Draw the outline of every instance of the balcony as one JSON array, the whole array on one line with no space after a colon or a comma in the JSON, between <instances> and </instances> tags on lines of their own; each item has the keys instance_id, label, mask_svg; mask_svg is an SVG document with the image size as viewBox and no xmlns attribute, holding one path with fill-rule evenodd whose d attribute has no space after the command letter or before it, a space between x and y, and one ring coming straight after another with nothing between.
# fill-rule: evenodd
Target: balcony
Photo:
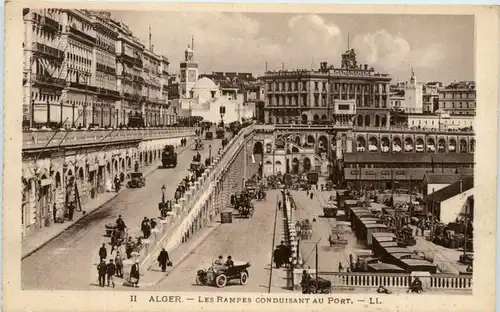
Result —
<instances>
[{"instance_id":1,"label":"balcony","mask_svg":"<svg viewBox=\"0 0 500 312\"><path fill-rule=\"evenodd\" d=\"M41 18L41 23L40 23L43 29L46 30L54 32L59 32L60 30L60 24L56 21L48 17L45 16Z\"/></svg>"},{"instance_id":2,"label":"balcony","mask_svg":"<svg viewBox=\"0 0 500 312\"><path fill-rule=\"evenodd\" d=\"M96 70L102 72L112 75L116 75L116 69L106 65L100 63L96 63Z\"/></svg>"},{"instance_id":3,"label":"balcony","mask_svg":"<svg viewBox=\"0 0 500 312\"><path fill-rule=\"evenodd\" d=\"M85 42L86 43L91 45L95 45L96 41L96 38L91 36L86 33L82 31L81 31L75 27L71 26L69 26L69 31L72 36L75 37L80 40Z\"/></svg>"},{"instance_id":4,"label":"balcony","mask_svg":"<svg viewBox=\"0 0 500 312\"><path fill-rule=\"evenodd\" d=\"M63 88L66 86L66 82L64 79L56 78L48 76L41 75L39 74L35 74L34 77L35 83L45 84L49 85L56 86Z\"/></svg>"},{"instance_id":5,"label":"balcony","mask_svg":"<svg viewBox=\"0 0 500 312\"><path fill-rule=\"evenodd\" d=\"M33 42L33 51L38 54L51 58L59 62L63 61L65 57L64 52L60 50L37 42Z\"/></svg>"},{"instance_id":6,"label":"balcony","mask_svg":"<svg viewBox=\"0 0 500 312\"><path fill-rule=\"evenodd\" d=\"M139 58L134 58L132 63L134 64L132 65L142 68L143 66L143 61Z\"/></svg>"},{"instance_id":7,"label":"balcony","mask_svg":"<svg viewBox=\"0 0 500 312\"><path fill-rule=\"evenodd\" d=\"M107 89L103 88L97 88L97 92L99 95L108 96L116 97L120 97L120 93L117 91Z\"/></svg>"}]
</instances>

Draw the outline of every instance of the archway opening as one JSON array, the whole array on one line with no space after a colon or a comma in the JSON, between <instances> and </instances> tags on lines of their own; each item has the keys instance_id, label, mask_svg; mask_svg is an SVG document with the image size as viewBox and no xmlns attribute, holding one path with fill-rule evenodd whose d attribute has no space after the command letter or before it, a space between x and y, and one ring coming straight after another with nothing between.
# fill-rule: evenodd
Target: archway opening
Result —
<instances>
[{"instance_id":1,"label":"archway opening","mask_svg":"<svg viewBox=\"0 0 500 312\"><path fill-rule=\"evenodd\" d=\"M314 123L318 123L320 118L319 115L315 114L313 118Z\"/></svg>"},{"instance_id":2,"label":"archway opening","mask_svg":"<svg viewBox=\"0 0 500 312\"><path fill-rule=\"evenodd\" d=\"M460 142L460 153L467 153L467 143L465 139L461 139Z\"/></svg>"},{"instance_id":3,"label":"archway opening","mask_svg":"<svg viewBox=\"0 0 500 312\"><path fill-rule=\"evenodd\" d=\"M362 115L358 115L357 120L357 125L359 126L363 126L363 117Z\"/></svg>"},{"instance_id":4,"label":"archway opening","mask_svg":"<svg viewBox=\"0 0 500 312\"><path fill-rule=\"evenodd\" d=\"M442 138L438 140L438 149L437 147L438 152L443 153L444 153L446 149L445 144L446 146L445 140Z\"/></svg>"},{"instance_id":5,"label":"archway opening","mask_svg":"<svg viewBox=\"0 0 500 312\"><path fill-rule=\"evenodd\" d=\"M389 152L390 150L390 143L388 138L387 137L383 137L381 140L381 151L385 153Z\"/></svg>"},{"instance_id":6,"label":"archway opening","mask_svg":"<svg viewBox=\"0 0 500 312\"><path fill-rule=\"evenodd\" d=\"M360 152L365 152L366 150L366 141L364 137L363 136L359 136L357 139L357 151Z\"/></svg>"},{"instance_id":7,"label":"archway opening","mask_svg":"<svg viewBox=\"0 0 500 312\"><path fill-rule=\"evenodd\" d=\"M393 148L392 146L393 152L401 152L402 150L401 143L401 139L399 137L395 137L394 139L393 137Z\"/></svg>"},{"instance_id":8,"label":"archway opening","mask_svg":"<svg viewBox=\"0 0 500 312\"><path fill-rule=\"evenodd\" d=\"M294 139L294 143L300 147L301 145L301 140L300 136L296 136Z\"/></svg>"},{"instance_id":9,"label":"archway opening","mask_svg":"<svg viewBox=\"0 0 500 312\"><path fill-rule=\"evenodd\" d=\"M298 174L299 172L299 162L297 158L294 158L292 161L292 174Z\"/></svg>"},{"instance_id":10,"label":"archway opening","mask_svg":"<svg viewBox=\"0 0 500 312\"><path fill-rule=\"evenodd\" d=\"M308 122L308 116L305 114L304 113L301 117L302 124L307 124Z\"/></svg>"},{"instance_id":11,"label":"archway opening","mask_svg":"<svg viewBox=\"0 0 500 312\"><path fill-rule=\"evenodd\" d=\"M311 163L310 159L306 157L303 162L304 172L310 172L311 168Z\"/></svg>"},{"instance_id":12,"label":"archway opening","mask_svg":"<svg viewBox=\"0 0 500 312\"><path fill-rule=\"evenodd\" d=\"M456 152L457 148L456 150L457 143L455 139L450 139L449 142L449 146L448 148L449 152Z\"/></svg>"},{"instance_id":13,"label":"archway opening","mask_svg":"<svg viewBox=\"0 0 500 312\"><path fill-rule=\"evenodd\" d=\"M322 135L318 138L318 151L321 153L327 152L328 142L328 140L326 136Z\"/></svg>"},{"instance_id":14,"label":"archway opening","mask_svg":"<svg viewBox=\"0 0 500 312\"><path fill-rule=\"evenodd\" d=\"M377 114L375 117L375 126L378 127L380 126L380 118Z\"/></svg>"},{"instance_id":15,"label":"archway opening","mask_svg":"<svg viewBox=\"0 0 500 312\"><path fill-rule=\"evenodd\" d=\"M369 152L377 152L378 150L378 139L375 137L371 137L369 140L369 146L368 148Z\"/></svg>"},{"instance_id":16,"label":"archway opening","mask_svg":"<svg viewBox=\"0 0 500 312\"><path fill-rule=\"evenodd\" d=\"M475 140L473 139L471 139L470 142L469 146L470 145L469 151L470 153L474 153L475 151Z\"/></svg>"},{"instance_id":17,"label":"archway opening","mask_svg":"<svg viewBox=\"0 0 500 312\"><path fill-rule=\"evenodd\" d=\"M312 135L308 135L307 140L307 145L310 146L314 146L315 142L315 140L313 136Z\"/></svg>"},{"instance_id":18,"label":"archway opening","mask_svg":"<svg viewBox=\"0 0 500 312\"><path fill-rule=\"evenodd\" d=\"M414 148L414 143L412 139L412 138L409 137L405 139L405 151L408 152L412 152Z\"/></svg>"},{"instance_id":19,"label":"archway opening","mask_svg":"<svg viewBox=\"0 0 500 312\"><path fill-rule=\"evenodd\" d=\"M364 125L366 126L370 126L370 116L368 115L365 116L365 121Z\"/></svg>"},{"instance_id":20,"label":"archway opening","mask_svg":"<svg viewBox=\"0 0 500 312\"><path fill-rule=\"evenodd\" d=\"M432 138L428 138L427 141L427 151L432 153L436 151L435 142L436 141Z\"/></svg>"},{"instance_id":21,"label":"archway opening","mask_svg":"<svg viewBox=\"0 0 500 312\"><path fill-rule=\"evenodd\" d=\"M293 146L291 150L292 153L299 153L299 149L295 146Z\"/></svg>"},{"instance_id":22,"label":"archway opening","mask_svg":"<svg viewBox=\"0 0 500 312\"><path fill-rule=\"evenodd\" d=\"M424 152L424 140L420 137L416 139L415 149L417 153L418 151L419 153Z\"/></svg>"}]
</instances>

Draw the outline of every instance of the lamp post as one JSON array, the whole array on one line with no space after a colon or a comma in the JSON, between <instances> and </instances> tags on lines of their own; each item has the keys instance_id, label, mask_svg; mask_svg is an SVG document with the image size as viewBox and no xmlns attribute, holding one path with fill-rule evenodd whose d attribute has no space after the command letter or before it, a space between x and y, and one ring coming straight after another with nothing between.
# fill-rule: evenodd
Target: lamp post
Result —
<instances>
[{"instance_id":1,"label":"lamp post","mask_svg":"<svg viewBox=\"0 0 500 312\"><path fill-rule=\"evenodd\" d=\"M162 205L166 204L165 203L165 197L166 189L165 185L162 185L161 189L162 195Z\"/></svg>"},{"instance_id":2,"label":"lamp post","mask_svg":"<svg viewBox=\"0 0 500 312\"><path fill-rule=\"evenodd\" d=\"M47 123L46 127L49 129L51 128L50 125L50 118L51 120L50 113L50 102L51 101L47 100Z\"/></svg>"},{"instance_id":3,"label":"lamp post","mask_svg":"<svg viewBox=\"0 0 500 312\"><path fill-rule=\"evenodd\" d=\"M212 147L213 146L209 145L209 155L210 165L212 161L212 155L211 157L212 153Z\"/></svg>"},{"instance_id":4,"label":"lamp post","mask_svg":"<svg viewBox=\"0 0 500 312\"><path fill-rule=\"evenodd\" d=\"M226 110L225 106L220 106L219 113L220 111L221 121L221 126L224 127L224 121L223 119L226 112Z\"/></svg>"}]
</instances>

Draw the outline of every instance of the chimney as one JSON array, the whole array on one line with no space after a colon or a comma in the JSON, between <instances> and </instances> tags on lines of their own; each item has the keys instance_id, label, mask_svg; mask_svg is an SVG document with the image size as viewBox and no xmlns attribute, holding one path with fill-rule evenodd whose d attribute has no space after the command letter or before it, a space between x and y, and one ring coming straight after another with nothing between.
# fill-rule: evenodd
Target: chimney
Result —
<instances>
[{"instance_id":1,"label":"chimney","mask_svg":"<svg viewBox=\"0 0 500 312\"><path fill-rule=\"evenodd\" d=\"M364 64L364 70L368 70L368 65L366 64Z\"/></svg>"}]
</instances>

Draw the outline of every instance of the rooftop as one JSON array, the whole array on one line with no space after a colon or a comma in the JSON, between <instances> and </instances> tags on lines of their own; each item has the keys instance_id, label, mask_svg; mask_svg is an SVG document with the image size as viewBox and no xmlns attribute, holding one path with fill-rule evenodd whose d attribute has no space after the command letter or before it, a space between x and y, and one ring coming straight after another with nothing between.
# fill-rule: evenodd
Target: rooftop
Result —
<instances>
[{"instance_id":1,"label":"rooftop","mask_svg":"<svg viewBox=\"0 0 500 312\"><path fill-rule=\"evenodd\" d=\"M472 175L464 174L453 174L433 173L426 173L424 176L424 182L425 182L429 184L451 184L456 182L466 177L470 177Z\"/></svg>"},{"instance_id":2,"label":"rooftop","mask_svg":"<svg viewBox=\"0 0 500 312\"><path fill-rule=\"evenodd\" d=\"M440 164L438 163L474 164L474 154L470 153L397 153L377 153L355 152L353 153L348 153L344 154L344 162L347 163L422 163L432 164L433 163Z\"/></svg>"},{"instance_id":3,"label":"rooftop","mask_svg":"<svg viewBox=\"0 0 500 312\"><path fill-rule=\"evenodd\" d=\"M474 177L466 177L456 182L437 191L425 197L426 202L431 202L440 203L459 194L464 192L473 188L474 184Z\"/></svg>"}]
</instances>

